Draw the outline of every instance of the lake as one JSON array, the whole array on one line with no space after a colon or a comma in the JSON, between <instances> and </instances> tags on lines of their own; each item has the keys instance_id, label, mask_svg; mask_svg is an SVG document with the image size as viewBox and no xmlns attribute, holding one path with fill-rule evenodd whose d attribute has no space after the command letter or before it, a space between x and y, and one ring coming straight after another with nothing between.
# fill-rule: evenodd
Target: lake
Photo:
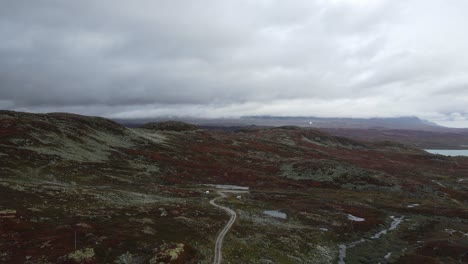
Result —
<instances>
[{"instance_id":1,"label":"lake","mask_svg":"<svg viewBox=\"0 0 468 264\"><path fill-rule=\"evenodd\" d=\"M425 149L425 151L426 151L433 154L438 154L448 156L468 156L468 150L452 150L434 149Z\"/></svg>"}]
</instances>

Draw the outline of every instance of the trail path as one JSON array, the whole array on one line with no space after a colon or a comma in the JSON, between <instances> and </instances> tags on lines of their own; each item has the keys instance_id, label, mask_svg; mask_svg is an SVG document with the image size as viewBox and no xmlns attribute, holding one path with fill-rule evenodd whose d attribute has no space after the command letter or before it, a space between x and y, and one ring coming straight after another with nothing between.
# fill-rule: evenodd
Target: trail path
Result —
<instances>
[{"instance_id":1,"label":"trail path","mask_svg":"<svg viewBox=\"0 0 468 264\"><path fill-rule=\"evenodd\" d=\"M227 207L216 204L215 201L219 199L225 198L227 197L226 192L233 193L246 193L246 191L243 191L225 190L223 191L219 191L217 192L221 195L220 196L213 199L208 202L212 205L227 212L230 216L230 218L228 222L219 234L216 240L214 251L214 257L213 264L221 264L222 262L222 251L223 241L225 236L232 226L236 220L237 219L237 215L235 211Z\"/></svg>"}]
</instances>

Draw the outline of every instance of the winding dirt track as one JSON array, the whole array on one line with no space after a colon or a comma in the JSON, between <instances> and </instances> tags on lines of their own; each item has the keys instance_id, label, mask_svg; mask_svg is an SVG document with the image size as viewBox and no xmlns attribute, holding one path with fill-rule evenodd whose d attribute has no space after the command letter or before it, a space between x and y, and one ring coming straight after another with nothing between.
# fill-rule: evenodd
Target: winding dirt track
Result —
<instances>
[{"instance_id":1,"label":"winding dirt track","mask_svg":"<svg viewBox=\"0 0 468 264\"><path fill-rule=\"evenodd\" d=\"M235 211L227 207L219 205L215 203L216 200L221 199L227 197L225 193L224 194L222 190L217 192L221 195L220 196L213 199L208 202L212 205L225 211L230 215L230 219L223 229L221 231L218 236L216 240L214 251L214 257L213 264L221 264L222 262L222 247L224 238L227 233L230 229L234 223L237 217L237 215ZM227 192L236 192L234 191L224 191Z\"/></svg>"}]
</instances>

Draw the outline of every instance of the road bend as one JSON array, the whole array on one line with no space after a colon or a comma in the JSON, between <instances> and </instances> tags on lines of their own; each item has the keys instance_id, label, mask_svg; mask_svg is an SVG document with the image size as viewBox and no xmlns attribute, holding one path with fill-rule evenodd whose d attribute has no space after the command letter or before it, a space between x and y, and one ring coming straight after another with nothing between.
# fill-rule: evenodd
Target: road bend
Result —
<instances>
[{"instance_id":1,"label":"road bend","mask_svg":"<svg viewBox=\"0 0 468 264\"><path fill-rule=\"evenodd\" d=\"M226 198L228 196L224 193L226 192L235 193L246 193L243 191L234 191L230 190L232 191L219 191L217 192L221 195L220 196L213 199L208 202L212 205L227 212L230 216L230 218L228 222L221 231L218 236L216 240L214 251L214 257L213 264L221 264L222 262L222 251L223 241L225 236L231 228L235 221L236 221L237 215L235 211L227 207L219 205L215 203L218 199Z\"/></svg>"}]
</instances>

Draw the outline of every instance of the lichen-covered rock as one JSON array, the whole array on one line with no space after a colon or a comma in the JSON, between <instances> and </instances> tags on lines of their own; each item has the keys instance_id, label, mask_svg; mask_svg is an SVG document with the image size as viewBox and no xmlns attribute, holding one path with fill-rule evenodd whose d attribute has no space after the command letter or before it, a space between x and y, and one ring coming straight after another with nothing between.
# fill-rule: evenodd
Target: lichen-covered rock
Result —
<instances>
[{"instance_id":1,"label":"lichen-covered rock","mask_svg":"<svg viewBox=\"0 0 468 264\"><path fill-rule=\"evenodd\" d=\"M33 259L31 256L26 256L26 262L25 260L24 264L53 264L53 262L49 261L47 257L48 256L40 256L36 258ZM8 262L0 262L3 263L10 263Z\"/></svg>"},{"instance_id":2,"label":"lichen-covered rock","mask_svg":"<svg viewBox=\"0 0 468 264\"><path fill-rule=\"evenodd\" d=\"M153 258L149 261L150 264L169 263L179 263L185 250L184 251L185 245L182 243L170 243L168 244L164 244L155 250L155 254Z\"/></svg>"},{"instance_id":3,"label":"lichen-covered rock","mask_svg":"<svg viewBox=\"0 0 468 264\"><path fill-rule=\"evenodd\" d=\"M142 233L150 235L153 235L157 232L154 229L149 226L145 226L142 230Z\"/></svg>"},{"instance_id":4,"label":"lichen-covered rock","mask_svg":"<svg viewBox=\"0 0 468 264\"><path fill-rule=\"evenodd\" d=\"M90 264L95 262L95 253L93 248L85 248L83 249L77 250L72 252L65 256L60 258L58 262L76 263L85 264L83 263Z\"/></svg>"},{"instance_id":5,"label":"lichen-covered rock","mask_svg":"<svg viewBox=\"0 0 468 264\"><path fill-rule=\"evenodd\" d=\"M114 262L116 264L140 264L144 262L144 258L140 256L135 256L130 253L131 252L126 252L126 253L119 256Z\"/></svg>"},{"instance_id":6,"label":"lichen-covered rock","mask_svg":"<svg viewBox=\"0 0 468 264\"><path fill-rule=\"evenodd\" d=\"M16 210L12 209L6 209L4 210L0 210L0 218L15 218L16 216Z\"/></svg>"}]
</instances>

